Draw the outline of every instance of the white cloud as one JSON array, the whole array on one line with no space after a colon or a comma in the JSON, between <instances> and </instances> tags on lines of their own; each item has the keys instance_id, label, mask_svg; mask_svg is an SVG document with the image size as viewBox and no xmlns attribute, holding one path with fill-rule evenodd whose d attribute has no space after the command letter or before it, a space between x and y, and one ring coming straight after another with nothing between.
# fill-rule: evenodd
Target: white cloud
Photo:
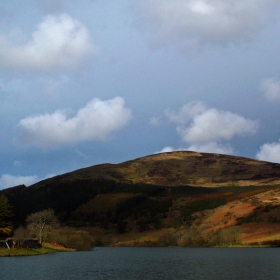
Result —
<instances>
[{"instance_id":1,"label":"white cloud","mask_svg":"<svg viewBox=\"0 0 280 280\"><path fill-rule=\"evenodd\" d=\"M255 133L258 127L257 122L245 118L236 114L230 112L220 111L212 108L194 117L191 125L185 129L181 127L178 127L178 132L181 134L183 141L191 143L208 143L214 141L224 140L228 140L232 139L236 135L242 135L250 133Z\"/></svg>"},{"instance_id":2,"label":"white cloud","mask_svg":"<svg viewBox=\"0 0 280 280\"><path fill-rule=\"evenodd\" d=\"M280 101L280 80L274 77L266 79L265 79L261 81L260 89L263 91L268 101L274 102L275 101Z\"/></svg>"},{"instance_id":3,"label":"white cloud","mask_svg":"<svg viewBox=\"0 0 280 280\"><path fill-rule=\"evenodd\" d=\"M42 22L37 27L36 31L33 32L31 40L21 45L16 45L10 42L7 38L0 36L0 61L1 67L3 67L15 70L27 70L44 72L48 72L59 69L71 69L76 67L85 62L87 58L96 54L97 48L91 44L89 33L86 27L76 20L65 14L60 14L56 16L52 15L46 16Z\"/></svg>"},{"instance_id":4,"label":"white cloud","mask_svg":"<svg viewBox=\"0 0 280 280\"><path fill-rule=\"evenodd\" d=\"M224 45L230 43L250 38L255 31L259 29L262 23L262 17L263 13L272 1L258 0L237 0L233 1L215 0L144 0L134 5L135 23L137 27L145 30L150 34L154 44L172 44L178 43L182 46L187 47L192 47L201 44L211 43Z\"/></svg>"},{"instance_id":5,"label":"white cloud","mask_svg":"<svg viewBox=\"0 0 280 280\"><path fill-rule=\"evenodd\" d=\"M233 155L234 153L234 151L230 144L219 144L215 142L211 142L203 145L192 144L194 145L189 146L187 150L199 152L211 153L224 154Z\"/></svg>"},{"instance_id":6,"label":"white cloud","mask_svg":"<svg viewBox=\"0 0 280 280\"><path fill-rule=\"evenodd\" d=\"M23 144L45 148L55 148L62 145L74 143L82 141L99 140L103 140L112 132L121 128L127 124L131 118L131 110L124 107L124 102L123 98L117 97L113 99L105 101L95 98L88 103L85 107L80 109L74 117L67 119L67 115L65 110L59 110L51 114L47 114L29 117L28 117L19 121L18 127L20 132L19 139Z\"/></svg>"},{"instance_id":7,"label":"white cloud","mask_svg":"<svg viewBox=\"0 0 280 280\"><path fill-rule=\"evenodd\" d=\"M178 123L177 130L183 141L193 144L198 145L214 142L232 139L234 136L239 135L251 134L256 132L258 128L258 122L243 117L228 111L220 111L214 108L208 109L202 102L196 101L184 105L178 114L174 113L168 113L167 115L170 120Z\"/></svg>"},{"instance_id":8,"label":"white cloud","mask_svg":"<svg viewBox=\"0 0 280 280\"><path fill-rule=\"evenodd\" d=\"M199 101L192 101L187 104L183 105L181 109L180 109L178 113L175 113L167 110L166 109L165 114L169 119L170 121L183 124L190 120L192 118L200 114L206 110L206 107L203 102Z\"/></svg>"},{"instance_id":9,"label":"white cloud","mask_svg":"<svg viewBox=\"0 0 280 280\"><path fill-rule=\"evenodd\" d=\"M274 142L272 143L267 143L265 144L260 147L260 151L256 154L256 158L259 160L267 161L271 162L280 163L280 143L278 142Z\"/></svg>"},{"instance_id":10,"label":"white cloud","mask_svg":"<svg viewBox=\"0 0 280 280\"><path fill-rule=\"evenodd\" d=\"M177 150L170 146L166 146L168 147L165 147L160 151L155 152L155 154L164 153L176 151L180 151L182 149L177 149Z\"/></svg>"},{"instance_id":11,"label":"white cloud","mask_svg":"<svg viewBox=\"0 0 280 280\"><path fill-rule=\"evenodd\" d=\"M38 182L38 178L36 175L32 176L15 176L7 174L3 174L0 178L0 189L3 189L20 185L24 184L24 185L28 186L35 183L37 180Z\"/></svg>"},{"instance_id":12,"label":"white cloud","mask_svg":"<svg viewBox=\"0 0 280 280\"><path fill-rule=\"evenodd\" d=\"M170 146L168 146L159 151L154 154L161 153L178 151L187 151L202 152L209 153L226 154L231 155L229 154L234 154L234 151L232 147L228 144L219 144L215 142L212 142L202 145L193 144L187 148L180 148L176 149Z\"/></svg>"},{"instance_id":13,"label":"white cloud","mask_svg":"<svg viewBox=\"0 0 280 280\"><path fill-rule=\"evenodd\" d=\"M242 136L248 134L252 134L256 132L258 128L258 122L253 120L247 119L237 114L227 111L221 111L215 108L208 108L205 104L200 101L194 101L184 105L178 112L165 111L165 114L169 120L169 121L177 123L177 131L183 141L190 145L186 148L175 149L172 147L165 147L161 152L185 150L223 154L234 154L234 150L230 144L226 142L237 136Z\"/></svg>"}]
</instances>

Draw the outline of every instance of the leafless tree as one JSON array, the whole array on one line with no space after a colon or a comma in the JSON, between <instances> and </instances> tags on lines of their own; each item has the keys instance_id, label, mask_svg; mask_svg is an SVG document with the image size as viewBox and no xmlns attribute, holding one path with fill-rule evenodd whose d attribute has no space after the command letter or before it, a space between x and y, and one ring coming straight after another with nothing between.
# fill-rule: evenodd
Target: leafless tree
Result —
<instances>
[{"instance_id":1,"label":"leafless tree","mask_svg":"<svg viewBox=\"0 0 280 280\"><path fill-rule=\"evenodd\" d=\"M42 244L50 234L53 228L57 226L58 224L58 220L55 215L55 213L53 209L49 209L41 211L29 215L26 220L28 224L27 226L30 231L37 237L40 244Z\"/></svg>"}]
</instances>

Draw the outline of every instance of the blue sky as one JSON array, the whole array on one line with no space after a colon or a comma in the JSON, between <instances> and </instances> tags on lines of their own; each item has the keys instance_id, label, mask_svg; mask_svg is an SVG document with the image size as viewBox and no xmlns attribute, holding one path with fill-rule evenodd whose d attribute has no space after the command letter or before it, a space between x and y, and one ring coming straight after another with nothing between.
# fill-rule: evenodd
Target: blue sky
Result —
<instances>
[{"instance_id":1,"label":"blue sky","mask_svg":"<svg viewBox=\"0 0 280 280\"><path fill-rule=\"evenodd\" d=\"M83 0L79 1L51 0L12 0L0 2L0 168L0 189L22 184L30 185L42 179L100 163L116 163L164 151L187 150L229 154L280 163L280 56L280 0L237 0L233 1L213 0L167 0L119 1Z\"/></svg>"}]
</instances>

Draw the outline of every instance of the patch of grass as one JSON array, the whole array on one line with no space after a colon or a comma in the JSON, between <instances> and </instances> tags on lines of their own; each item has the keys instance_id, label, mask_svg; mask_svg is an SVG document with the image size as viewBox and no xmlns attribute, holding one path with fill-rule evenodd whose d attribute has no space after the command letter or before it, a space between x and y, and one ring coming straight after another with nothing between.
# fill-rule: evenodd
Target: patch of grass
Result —
<instances>
[{"instance_id":1,"label":"patch of grass","mask_svg":"<svg viewBox=\"0 0 280 280\"><path fill-rule=\"evenodd\" d=\"M35 249L17 248L10 248L12 249L4 248L0 248L0 257L4 257L23 256L30 256L46 254L50 253L61 252L74 251L73 249L69 249L62 247L58 247L51 244L46 244L44 247Z\"/></svg>"}]
</instances>

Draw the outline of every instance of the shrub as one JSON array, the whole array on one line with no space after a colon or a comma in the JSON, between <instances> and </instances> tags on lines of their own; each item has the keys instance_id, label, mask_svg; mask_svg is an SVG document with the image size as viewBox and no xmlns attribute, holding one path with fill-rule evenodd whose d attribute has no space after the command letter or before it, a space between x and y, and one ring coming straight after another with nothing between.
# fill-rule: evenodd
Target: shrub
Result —
<instances>
[{"instance_id":1,"label":"shrub","mask_svg":"<svg viewBox=\"0 0 280 280\"><path fill-rule=\"evenodd\" d=\"M89 251L92 249L93 245L92 239L90 235L87 231L71 229L72 228L61 228L63 229L56 230L52 236L52 241L64 246L64 247L71 248L75 249L79 251Z\"/></svg>"}]
</instances>

